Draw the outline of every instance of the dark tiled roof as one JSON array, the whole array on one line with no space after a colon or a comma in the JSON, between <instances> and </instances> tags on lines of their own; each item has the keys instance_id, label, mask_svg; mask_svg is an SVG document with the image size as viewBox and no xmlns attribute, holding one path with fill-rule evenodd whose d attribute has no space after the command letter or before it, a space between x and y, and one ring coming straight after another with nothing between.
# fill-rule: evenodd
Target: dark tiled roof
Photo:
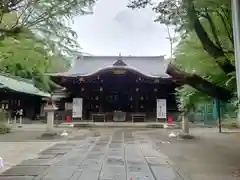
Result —
<instances>
[{"instance_id":1,"label":"dark tiled roof","mask_svg":"<svg viewBox=\"0 0 240 180\"><path fill-rule=\"evenodd\" d=\"M167 65L168 65L167 59L166 61L163 56L82 56L75 60L71 69L67 72L51 74L49 75L56 76L68 76L72 77L83 76L88 76L94 74L103 70L118 68L131 70L136 71L146 76L152 77L156 77L167 78L170 76L166 74Z\"/></svg>"}]
</instances>

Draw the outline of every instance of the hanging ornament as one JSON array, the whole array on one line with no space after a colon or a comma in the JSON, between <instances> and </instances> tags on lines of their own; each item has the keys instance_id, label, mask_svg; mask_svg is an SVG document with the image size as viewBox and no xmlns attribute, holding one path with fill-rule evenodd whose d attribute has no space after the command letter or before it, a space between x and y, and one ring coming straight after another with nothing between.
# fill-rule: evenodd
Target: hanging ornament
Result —
<instances>
[{"instance_id":1,"label":"hanging ornament","mask_svg":"<svg viewBox=\"0 0 240 180\"><path fill-rule=\"evenodd\" d=\"M139 88L136 88L137 93L139 90Z\"/></svg>"},{"instance_id":2,"label":"hanging ornament","mask_svg":"<svg viewBox=\"0 0 240 180\"><path fill-rule=\"evenodd\" d=\"M139 81L141 81L141 77L139 77Z\"/></svg>"},{"instance_id":3,"label":"hanging ornament","mask_svg":"<svg viewBox=\"0 0 240 180\"><path fill-rule=\"evenodd\" d=\"M99 108L98 104L97 106L96 104L96 108Z\"/></svg>"},{"instance_id":4,"label":"hanging ornament","mask_svg":"<svg viewBox=\"0 0 240 180\"><path fill-rule=\"evenodd\" d=\"M155 83L159 83L160 82L159 79L155 79L154 81Z\"/></svg>"},{"instance_id":5,"label":"hanging ornament","mask_svg":"<svg viewBox=\"0 0 240 180\"><path fill-rule=\"evenodd\" d=\"M144 99L143 95L140 99L143 100L144 100Z\"/></svg>"},{"instance_id":6,"label":"hanging ornament","mask_svg":"<svg viewBox=\"0 0 240 180\"><path fill-rule=\"evenodd\" d=\"M84 78L82 76L79 80L80 82L84 82Z\"/></svg>"},{"instance_id":7,"label":"hanging ornament","mask_svg":"<svg viewBox=\"0 0 240 180\"><path fill-rule=\"evenodd\" d=\"M100 80L100 76L97 76L97 80Z\"/></svg>"},{"instance_id":8,"label":"hanging ornament","mask_svg":"<svg viewBox=\"0 0 240 180\"><path fill-rule=\"evenodd\" d=\"M154 92L157 92L159 90L156 88L155 87Z\"/></svg>"},{"instance_id":9,"label":"hanging ornament","mask_svg":"<svg viewBox=\"0 0 240 180\"><path fill-rule=\"evenodd\" d=\"M95 100L99 100L99 97L97 96L96 95Z\"/></svg>"},{"instance_id":10,"label":"hanging ornament","mask_svg":"<svg viewBox=\"0 0 240 180\"><path fill-rule=\"evenodd\" d=\"M142 109L145 107L142 105L139 107Z\"/></svg>"},{"instance_id":11,"label":"hanging ornament","mask_svg":"<svg viewBox=\"0 0 240 180\"><path fill-rule=\"evenodd\" d=\"M100 87L100 91L103 91L103 89L104 88Z\"/></svg>"},{"instance_id":12,"label":"hanging ornament","mask_svg":"<svg viewBox=\"0 0 240 180\"><path fill-rule=\"evenodd\" d=\"M130 97L130 101L134 100L132 99L134 98Z\"/></svg>"},{"instance_id":13,"label":"hanging ornament","mask_svg":"<svg viewBox=\"0 0 240 180\"><path fill-rule=\"evenodd\" d=\"M84 90L84 88L81 88L82 93Z\"/></svg>"}]
</instances>

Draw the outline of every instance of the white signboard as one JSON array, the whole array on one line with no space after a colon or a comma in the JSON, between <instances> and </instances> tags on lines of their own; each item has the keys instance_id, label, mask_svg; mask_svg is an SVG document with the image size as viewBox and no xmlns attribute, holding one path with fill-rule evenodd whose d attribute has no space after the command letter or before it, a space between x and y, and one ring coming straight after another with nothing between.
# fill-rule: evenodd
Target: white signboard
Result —
<instances>
[{"instance_id":1,"label":"white signboard","mask_svg":"<svg viewBox=\"0 0 240 180\"><path fill-rule=\"evenodd\" d=\"M73 102L72 113L72 117L75 118L82 118L82 109L83 99L81 98L73 98Z\"/></svg>"},{"instance_id":2,"label":"white signboard","mask_svg":"<svg viewBox=\"0 0 240 180\"><path fill-rule=\"evenodd\" d=\"M167 118L167 110L166 103L166 99L157 99L157 110L156 108L157 112L157 118L161 119L166 118Z\"/></svg>"}]
</instances>

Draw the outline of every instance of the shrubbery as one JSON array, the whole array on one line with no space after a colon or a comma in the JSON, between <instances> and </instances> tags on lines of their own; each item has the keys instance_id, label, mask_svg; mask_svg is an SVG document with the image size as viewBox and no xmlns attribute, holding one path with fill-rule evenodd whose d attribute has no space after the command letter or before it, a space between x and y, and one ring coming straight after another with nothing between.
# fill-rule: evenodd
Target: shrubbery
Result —
<instances>
[{"instance_id":1,"label":"shrubbery","mask_svg":"<svg viewBox=\"0 0 240 180\"><path fill-rule=\"evenodd\" d=\"M11 129L10 128L8 125L7 121L7 117L6 112L5 110L0 109L0 134L2 134L9 133Z\"/></svg>"}]
</instances>

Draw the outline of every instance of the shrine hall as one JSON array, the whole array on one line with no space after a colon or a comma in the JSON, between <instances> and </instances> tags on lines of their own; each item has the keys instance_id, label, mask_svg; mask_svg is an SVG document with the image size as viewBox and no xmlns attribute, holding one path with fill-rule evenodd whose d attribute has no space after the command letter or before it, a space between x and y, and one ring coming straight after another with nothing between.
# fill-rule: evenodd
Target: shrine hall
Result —
<instances>
[{"instance_id":1,"label":"shrine hall","mask_svg":"<svg viewBox=\"0 0 240 180\"><path fill-rule=\"evenodd\" d=\"M55 104L59 108L56 112L56 116L60 116L63 119L70 116L75 121L90 121L99 122L128 121L132 122L155 121L165 120L169 115L174 116L178 111L175 95L175 89L178 85L173 82L171 77L165 73L168 63L164 58L164 56L81 56L74 61L71 68L67 72L51 74L52 80L64 88L64 96L57 100ZM159 110L163 112L158 118L157 111L157 100L159 99L166 103Z\"/></svg>"}]
</instances>

